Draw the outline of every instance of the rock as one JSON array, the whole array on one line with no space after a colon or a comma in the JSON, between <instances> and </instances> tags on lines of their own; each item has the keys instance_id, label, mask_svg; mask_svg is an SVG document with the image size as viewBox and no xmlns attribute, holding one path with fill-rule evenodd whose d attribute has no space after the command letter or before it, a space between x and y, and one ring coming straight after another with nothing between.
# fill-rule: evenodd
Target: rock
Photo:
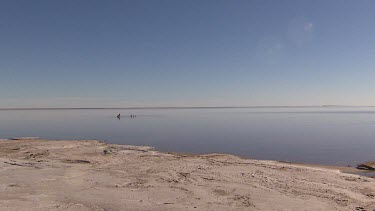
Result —
<instances>
[{"instance_id":1,"label":"rock","mask_svg":"<svg viewBox=\"0 0 375 211\"><path fill-rule=\"evenodd\" d=\"M357 169L366 170L375 170L375 161L371 162L368 162L361 164L360 163L357 167Z\"/></svg>"},{"instance_id":2,"label":"rock","mask_svg":"<svg viewBox=\"0 0 375 211\"><path fill-rule=\"evenodd\" d=\"M14 138L10 138L9 140L36 140L40 138L38 137L18 137Z\"/></svg>"},{"instance_id":3,"label":"rock","mask_svg":"<svg viewBox=\"0 0 375 211\"><path fill-rule=\"evenodd\" d=\"M64 162L69 163L73 163L88 164L92 162L85 160L75 160L68 159L64 160Z\"/></svg>"}]
</instances>

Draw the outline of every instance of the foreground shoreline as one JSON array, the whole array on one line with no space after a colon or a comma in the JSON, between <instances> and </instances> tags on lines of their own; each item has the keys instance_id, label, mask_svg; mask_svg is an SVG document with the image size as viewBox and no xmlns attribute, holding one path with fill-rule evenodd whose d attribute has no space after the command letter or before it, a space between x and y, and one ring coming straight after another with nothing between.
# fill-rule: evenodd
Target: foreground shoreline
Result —
<instances>
[{"instance_id":1,"label":"foreground shoreline","mask_svg":"<svg viewBox=\"0 0 375 211\"><path fill-rule=\"evenodd\" d=\"M335 167L288 163L275 161L243 159L236 156L224 154L189 155L159 152L150 147L142 146L115 145L93 140L54 141L35 139L21 139L15 140L0 140L0 209L9 210L177 210L181 209L186 210L371 210L375 209L375 179L352 174L342 173L355 168Z\"/></svg>"}]
</instances>

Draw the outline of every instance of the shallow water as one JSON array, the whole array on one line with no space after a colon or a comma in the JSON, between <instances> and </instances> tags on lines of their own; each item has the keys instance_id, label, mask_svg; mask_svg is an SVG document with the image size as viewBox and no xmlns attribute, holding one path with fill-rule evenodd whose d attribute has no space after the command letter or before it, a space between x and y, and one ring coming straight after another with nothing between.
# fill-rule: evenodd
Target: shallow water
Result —
<instances>
[{"instance_id":1,"label":"shallow water","mask_svg":"<svg viewBox=\"0 0 375 211\"><path fill-rule=\"evenodd\" d=\"M303 107L301 108L258 108L162 109L94 109L86 110L82 109L58 110L0 110L0 138L21 137L39 137L47 139L94 139L105 140L110 143L154 146L157 150L166 151L196 153L208 153L215 152L236 154L240 156L258 159L267 159L330 165L355 165L361 162L375 160L375 108L369 107L344 108L340 107ZM119 112L123 116L120 120L115 117ZM136 114L137 118L130 118L130 114Z\"/></svg>"}]
</instances>

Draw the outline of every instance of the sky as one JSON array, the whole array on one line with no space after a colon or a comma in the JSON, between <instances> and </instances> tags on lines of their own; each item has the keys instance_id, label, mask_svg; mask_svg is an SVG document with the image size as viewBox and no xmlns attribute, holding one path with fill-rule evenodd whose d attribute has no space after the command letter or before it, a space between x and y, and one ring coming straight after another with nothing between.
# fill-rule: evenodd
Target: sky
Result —
<instances>
[{"instance_id":1,"label":"sky","mask_svg":"<svg viewBox=\"0 0 375 211\"><path fill-rule=\"evenodd\" d=\"M0 5L0 108L41 107L124 107L147 106L262 106L355 105L375 105L375 1L321 0L268 1L264 0L136 0L129 1L104 0L1 0Z\"/></svg>"}]
</instances>

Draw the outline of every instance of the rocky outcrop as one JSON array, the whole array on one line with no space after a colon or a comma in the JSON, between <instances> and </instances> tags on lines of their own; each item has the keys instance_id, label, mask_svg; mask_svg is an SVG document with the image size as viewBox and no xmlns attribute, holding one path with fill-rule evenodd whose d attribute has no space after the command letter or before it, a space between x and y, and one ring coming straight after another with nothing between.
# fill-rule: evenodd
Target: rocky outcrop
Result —
<instances>
[{"instance_id":1,"label":"rocky outcrop","mask_svg":"<svg viewBox=\"0 0 375 211\"><path fill-rule=\"evenodd\" d=\"M361 164L360 163L357 167L357 169L366 170L375 170L375 161L371 161L373 162L368 162Z\"/></svg>"}]
</instances>

